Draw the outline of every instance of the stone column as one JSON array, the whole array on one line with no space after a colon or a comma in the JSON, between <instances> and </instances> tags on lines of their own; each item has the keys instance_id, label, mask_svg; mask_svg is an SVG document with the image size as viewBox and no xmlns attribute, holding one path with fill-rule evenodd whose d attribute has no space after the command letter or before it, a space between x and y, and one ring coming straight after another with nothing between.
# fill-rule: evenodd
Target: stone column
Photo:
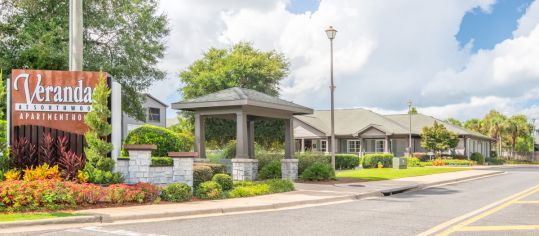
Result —
<instances>
[{"instance_id":1,"label":"stone column","mask_svg":"<svg viewBox=\"0 0 539 236\"><path fill-rule=\"evenodd\" d=\"M126 149L129 153L128 176L126 176L126 181L128 184L132 184L140 182L149 182L150 178L151 151L157 149L156 145L138 144L134 144L132 145L124 145L124 149Z\"/></svg>"},{"instance_id":2,"label":"stone column","mask_svg":"<svg viewBox=\"0 0 539 236\"><path fill-rule=\"evenodd\" d=\"M192 187L193 185L193 168L194 158L198 155L193 152L169 152L169 156L173 159L173 175L172 182L178 182L187 184Z\"/></svg>"},{"instance_id":3,"label":"stone column","mask_svg":"<svg viewBox=\"0 0 539 236\"><path fill-rule=\"evenodd\" d=\"M281 165L282 179L285 179L293 181L298 179L298 166L299 160L297 159L282 159L281 161Z\"/></svg>"},{"instance_id":4,"label":"stone column","mask_svg":"<svg viewBox=\"0 0 539 236\"><path fill-rule=\"evenodd\" d=\"M297 180L298 176L298 163L299 163L298 159L294 159L294 151L295 147L294 143L293 124L293 118L284 120L285 132L285 155L283 160L281 160L281 165L282 179ZM302 141L303 144L303 138Z\"/></svg>"},{"instance_id":5,"label":"stone column","mask_svg":"<svg viewBox=\"0 0 539 236\"><path fill-rule=\"evenodd\" d=\"M234 181L251 180L251 181L257 179L258 169L258 160L254 159L238 158L233 158L232 160L231 158L232 166L232 176Z\"/></svg>"},{"instance_id":6,"label":"stone column","mask_svg":"<svg viewBox=\"0 0 539 236\"><path fill-rule=\"evenodd\" d=\"M198 158L204 159L206 158L205 143L205 126L204 117L197 113L195 113L195 144L194 151L199 153L198 154Z\"/></svg>"}]
</instances>

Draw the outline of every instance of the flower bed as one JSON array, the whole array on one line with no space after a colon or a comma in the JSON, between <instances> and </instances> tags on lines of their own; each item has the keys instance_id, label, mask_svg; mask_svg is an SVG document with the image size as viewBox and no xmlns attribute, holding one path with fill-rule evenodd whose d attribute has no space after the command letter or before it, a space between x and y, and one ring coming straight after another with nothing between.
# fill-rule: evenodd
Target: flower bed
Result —
<instances>
[{"instance_id":1,"label":"flower bed","mask_svg":"<svg viewBox=\"0 0 539 236\"><path fill-rule=\"evenodd\" d=\"M4 181L0 186L0 212L32 211L35 210L53 210L71 208L76 208L95 205L122 205L130 203L140 203L151 202L158 200L159 192L159 187L146 183L140 183L135 185L115 184L104 187L99 185L56 180L49 180L21 181L16 180L12 181Z\"/></svg>"}]
</instances>

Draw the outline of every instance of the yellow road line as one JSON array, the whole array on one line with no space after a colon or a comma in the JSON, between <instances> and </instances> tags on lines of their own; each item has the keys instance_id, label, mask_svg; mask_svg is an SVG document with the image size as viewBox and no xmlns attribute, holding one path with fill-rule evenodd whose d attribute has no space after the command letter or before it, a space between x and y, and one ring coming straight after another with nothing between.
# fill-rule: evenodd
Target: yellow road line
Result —
<instances>
[{"instance_id":1,"label":"yellow road line","mask_svg":"<svg viewBox=\"0 0 539 236\"><path fill-rule=\"evenodd\" d=\"M516 204L539 204L539 201L518 201L516 202L514 203Z\"/></svg>"},{"instance_id":2,"label":"yellow road line","mask_svg":"<svg viewBox=\"0 0 539 236\"><path fill-rule=\"evenodd\" d=\"M502 226L465 226L458 230L461 231L500 231L519 230L535 230L539 229L539 225L504 225Z\"/></svg>"},{"instance_id":3,"label":"yellow road line","mask_svg":"<svg viewBox=\"0 0 539 236\"><path fill-rule=\"evenodd\" d=\"M450 220L442 223L428 230L417 235L420 236L432 235L445 229L457 223L479 214L495 207L506 202L528 193L531 191L537 190L539 188L539 184L535 186L520 192L488 205L473 211L457 217ZM446 235L452 233L443 231L446 233L441 235Z\"/></svg>"}]
</instances>

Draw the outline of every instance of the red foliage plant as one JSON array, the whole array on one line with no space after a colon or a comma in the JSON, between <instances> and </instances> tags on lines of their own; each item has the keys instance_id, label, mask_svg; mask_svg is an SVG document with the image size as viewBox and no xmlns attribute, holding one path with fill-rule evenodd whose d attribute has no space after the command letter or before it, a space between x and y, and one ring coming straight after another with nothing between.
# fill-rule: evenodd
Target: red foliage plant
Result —
<instances>
[{"instance_id":1,"label":"red foliage plant","mask_svg":"<svg viewBox=\"0 0 539 236\"><path fill-rule=\"evenodd\" d=\"M49 132L47 135L44 134L41 140L38 156L39 160L38 159L39 165L41 165L45 163L49 165L49 166L53 166L58 164L58 154L56 148L55 140L51 135Z\"/></svg>"},{"instance_id":2,"label":"red foliage plant","mask_svg":"<svg viewBox=\"0 0 539 236\"><path fill-rule=\"evenodd\" d=\"M29 141L26 137L19 137L13 144L10 150L10 166L13 168L22 169L31 168L37 164L37 160L35 156L37 151L36 146Z\"/></svg>"},{"instance_id":3,"label":"red foliage plant","mask_svg":"<svg viewBox=\"0 0 539 236\"><path fill-rule=\"evenodd\" d=\"M66 180L75 180L77 177L78 171L84 168L84 163L83 159L71 151L67 151L69 152L62 152L60 158L59 165Z\"/></svg>"}]
</instances>

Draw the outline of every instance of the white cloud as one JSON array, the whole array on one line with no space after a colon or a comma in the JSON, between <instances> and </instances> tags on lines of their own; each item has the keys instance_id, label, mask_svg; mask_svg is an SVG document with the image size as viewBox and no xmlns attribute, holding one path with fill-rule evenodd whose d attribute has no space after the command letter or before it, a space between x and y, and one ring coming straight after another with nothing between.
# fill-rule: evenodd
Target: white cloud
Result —
<instances>
[{"instance_id":1,"label":"white cloud","mask_svg":"<svg viewBox=\"0 0 539 236\"><path fill-rule=\"evenodd\" d=\"M172 30L165 59L160 65L170 73L168 80L157 84L151 89L151 93L168 102L181 99L177 90L180 85L177 73L201 56L202 52L210 47L227 47L239 41L252 41L256 47L265 50L277 50L284 53L291 63L290 75L281 83L281 94L286 99L318 109L329 107L329 42L323 30L329 25L333 25L339 31L334 42L335 53L336 107L374 107L381 111L403 111L406 106L406 101L410 96L422 111L443 118L447 116L467 118L473 114L479 116L493 108L508 112L525 112L532 113L538 109L529 104L530 98L526 97L532 89L538 88L539 68L539 3L534 2L519 21L519 27L513 34L515 38L504 41L491 50L481 50L473 55L469 49L472 42L462 49L455 38L465 13L477 7L488 13L495 0L399 1L356 1L350 0L322 1L317 11L300 14L292 14L286 10L287 0L275 1L229 1L161 0L161 7L169 16ZM519 100L517 110L513 100Z\"/></svg>"}]
</instances>

